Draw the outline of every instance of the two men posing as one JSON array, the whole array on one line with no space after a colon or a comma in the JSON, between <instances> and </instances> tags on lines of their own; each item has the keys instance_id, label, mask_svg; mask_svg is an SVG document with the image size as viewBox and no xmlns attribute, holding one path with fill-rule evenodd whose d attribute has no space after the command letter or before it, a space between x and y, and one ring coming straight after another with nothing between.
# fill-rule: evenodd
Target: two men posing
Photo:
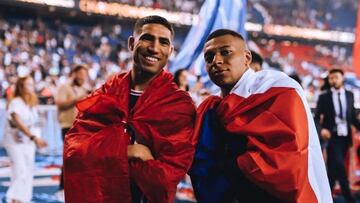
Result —
<instances>
[{"instance_id":1,"label":"two men posing","mask_svg":"<svg viewBox=\"0 0 360 203\"><path fill-rule=\"evenodd\" d=\"M250 69L251 55L242 36L232 30L217 30L208 37L204 51L207 71L212 81L221 88L222 97L211 97L204 102L197 111L189 95L175 86L171 74L163 70L173 49L172 42L174 35L173 28L167 20L158 16L150 16L138 20L135 26L133 35L128 39L128 45L133 57L133 69L127 73L116 75L92 94L77 104L79 112L73 126L66 135L64 153L65 194L66 202L138 202L173 203L177 184L189 169L197 199L201 202L332 202L324 165L314 124L302 90L298 84L282 73L271 71L261 71L256 73Z\"/></svg>"}]
</instances>

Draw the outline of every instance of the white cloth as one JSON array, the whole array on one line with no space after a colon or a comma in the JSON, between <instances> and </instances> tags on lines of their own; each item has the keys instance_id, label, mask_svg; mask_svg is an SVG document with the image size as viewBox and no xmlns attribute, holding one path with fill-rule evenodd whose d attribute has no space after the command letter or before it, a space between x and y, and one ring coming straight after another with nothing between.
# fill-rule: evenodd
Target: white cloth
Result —
<instances>
[{"instance_id":1,"label":"white cloth","mask_svg":"<svg viewBox=\"0 0 360 203\"><path fill-rule=\"evenodd\" d=\"M22 202L30 202L32 198L33 186L33 173L35 158L35 152L36 148L35 143L17 129L10 127L9 123L7 123L5 136L4 137L4 146L10 159L12 163L11 168L11 181L10 185L6 194L6 199L11 199L18 200ZM11 114L16 113L24 124L25 126L29 128L32 133L38 136L40 132L36 126L38 119L38 113L36 107L31 107L25 104L25 102L21 98L16 97L9 103L8 114L10 120L11 118Z\"/></svg>"},{"instance_id":2,"label":"white cloth","mask_svg":"<svg viewBox=\"0 0 360 203\"><path fill-rule=\"evenodd\" d=\"M332 94L332 98L334 106L336 117L335 116L335 121L337 125L337 128L338 136L347 136L348 134L347 124L346 117L347 102L346 101L345 89L343 88L338 89L338 90L334 88L331 88ZM342 109L342 120L340 117L340 107L339 102L338 93L340 93L340 98Z\"/></svg>"},{"instance_id":3,"label":"white cloth","mask_svg":"<svg viewBox=\"0 0 360 203\"><path fill-rule=\"evenodd\" d=\"M237 95L241 98L249 98L254 95L265 94L273 88L288 88L295 89L298 96L302 99L302 104L306 112L307 118L307 125L302 126L308 129L308 144L307 151L308 149L307 157L308 161L307 166L307 177L311 187L311 190L315 193L318 203L331 203L333 202L330 189L324 160L322 155L318 136L312 115L304 93L302 87L295 81L282 72L271 70L264 70L255 72L250 68L248 68L241 78L229 93ZM267 167L268 162L257 161L261 159L261 155L257 154L255 159L257 163L266 163L265 166ZM297 143L301 143L302 138L299 137L295 139ZM306 150L302 149L298 156L302 156L302 154ZM299 186L299 190L295 192L301 191L303 186ZM270 166L276 165L276 167L280 167L275 163ZM272 112L268 111L264 113L270 114ZM278 188L274 188L274 191L278 190L280 187ZM298 108L303 108L299 104ZM248 101L257 101L255 99ZM276 129L280 132L282 130ZM295 103L290 105L296 105ZM286 119L286 116L282 117ZM276 161L282 161L280 159ZM261 169L257 169L262 172ZM279 171L283 173L285 171Z\"/></svg>"},{"instance_id":4,"label":"white cloth","mask_svg":"<svg viewBox=\"0 0 360 203\"><path fill-rule=\"evenodd\" d=\"M24 143L7 146L5 148L9 157L12 162L11 169L11 182L9 187L6 193L6 199L18 200L22 202L30 202L32 198L33 190L33 174L35 154L36 149L35 145L32 141L31 143Z\"/></svg>"}]
</instances>

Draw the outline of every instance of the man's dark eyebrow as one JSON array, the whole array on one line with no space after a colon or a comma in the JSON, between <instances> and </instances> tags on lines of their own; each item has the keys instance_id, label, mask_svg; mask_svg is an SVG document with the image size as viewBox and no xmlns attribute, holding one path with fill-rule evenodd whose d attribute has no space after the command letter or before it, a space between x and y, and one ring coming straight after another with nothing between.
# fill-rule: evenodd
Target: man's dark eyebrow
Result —
<instances>
[{"instance_id":1,"label":"man's dark eyebrow","mask_svg":"<svg viewBox=\"0 0 360 203\"><path fill-rule=\"evenodd\" d=\"M154 36L148 33L145 33L141 35L140 38L141 39L145 38L143 37L150 38L154 38Z\"/></svg>"},{"instance_id":2,"label":"man's dark eyebrow","mask_svg":"<svg viewBox=\"0 0 360 203\"><path fill-rule=\"evenodd\" d=\"M204 56L206 56L210 54L215 53L211 50L207 50L209 51L204 52Z\"/></svg>"},{"instance_id":3,"label":"man's dark eyebrow","mask_svg":"<svg viewBox=\"0 0 360 203\"><path fill-rule=\"evenodd\" d=\"M222 46L218 49L231 48L231 46L229 45L225 45L223 46Z\"/></svg>"},{"instance_id":4,"label":"man's dark eyebrow","mask_svg":"<svg viewBox=\"0 0 360 203\"><path fill-rule=\"evenodd\" d=\"M164 37L160 37L160 41L164 41L170 44L170 42L169 38Z\"/></svg>"},{"instance_id":5,"label":"man's dark eyebrow","mask_svg":"<svg viewBox=\"0 0 360 203\"><path fill-rule=\"evenodd\" d=\"M145 33L141 35L139 39L149 38L154 39L155 37L155 36L149 33ZM170 39L166 37L161 37L160 36L159 41L164 41L170 44Z\"/></svg>"}]
</instances>

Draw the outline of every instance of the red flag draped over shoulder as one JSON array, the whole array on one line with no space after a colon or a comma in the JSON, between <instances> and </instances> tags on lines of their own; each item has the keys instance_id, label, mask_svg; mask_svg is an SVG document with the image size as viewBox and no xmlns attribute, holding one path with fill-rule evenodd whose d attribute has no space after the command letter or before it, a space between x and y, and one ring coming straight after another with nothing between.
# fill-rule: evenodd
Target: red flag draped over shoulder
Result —
<instances>
[{"instance_id":1,"label":"red flag draped over shoulder","mask_svg":"<svg viewBox=\"0 0 360 203\"><path fill-rule=\"evenodd\" d=\"M284 74L276 71L268 71L254 72L248 69L227 97L222 98L213 96L209 98L199 107L195 130L195 141L200 133L202 118L207 110L217 105L217 113L225 129L234 136L245 136L249 139L245 152L237 157L237 165L248 179L261 188L283 201L290 202L305 202L309 203L316 202L328 203L332 201L323 158L321 152L317 134L312 116L301 88L297 83Z\"/></svg>"},{"instance_id":2,"label":"red flag draped over shoulder","mask_svg":"<svg viewBox=\"0 0 360 203\"><path fill-rule=\"evenodd\" d=\"M190 97L186 92L179 90L172 81L172 75L163 70L150 84L131 111L128 110L130 86L130 73L117 75L110 80L90 96L78 103L79 114L73 126L66 136L64 147L65 198L67 203L94 202L116 202L131 203L130 179L136 183L149 201L155 203L168 203L173 202L177 184L185 174L191 164L194 151L194 147L191 141L193 133L193 125L195 114L195 107ZM136 131L138 142L147 145L156 159L145 162L139 161L128 161L127 154L127 146L130 141L126 130L128 126Z\"/></svg>"}]
</instances>

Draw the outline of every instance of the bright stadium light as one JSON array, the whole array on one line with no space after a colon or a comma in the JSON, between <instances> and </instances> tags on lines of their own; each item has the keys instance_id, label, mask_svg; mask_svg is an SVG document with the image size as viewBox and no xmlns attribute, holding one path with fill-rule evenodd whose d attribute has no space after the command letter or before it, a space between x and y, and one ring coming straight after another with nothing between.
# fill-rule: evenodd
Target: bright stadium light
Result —
<instances>
[{"instance_id":1,"label":"bright stadium light","mask_svg":"<svg viewBox=\"0 0 360 203\"><path fill-rule=\"evenodd\" d=\"M176 24L185 25L191 25L195 23L197 19L197 15L194 15L190 13L182 12L172 12L162 9L157 9L142 7L138 7L125 4L116 3L112 3L97 1L80 0L79 5L81 11L88 13L93 13L103 15L117 16L127 18L132 18L136 19L151 15L158 15L164 17L171 22Z\"/></svg>"},{"instance_id":2,"label":"bright stadium light","mask_svg":"<svg viewBox=\"0 0 360 203\"><path fill-rule=\"evenodd\" d=\"M36 4L40 4L52 6L63 7L69 8L73 8L75 7L75 3L74 0L15 0L18 1L23 2Z\"/></svg>"},{"instance_id":3,"label":"bright stadium light","mask_svg":"<svg viewBox=\"0 0 360 203\"><path fill-rule=\"evenodd\" d=\"M261 32L263 28L264 27L260 24L253 23L249 22L247 22L246 21L245 26L246 31L259 32Z\"/></svg>"},{"instance_id":4,"label":"bright stadium light","mask_svg":"<svg viewBox=\"0 0 360 203\"><path fill-rule=\"evenodd\" d=\"M355 39L355 34L353 33L348 32L332 31L326 31L318 29L304 28L295 27L291 26L275 25L270 24L268 25L264 25L264 32L269 35L285 36L298 38L311 39L329 41L339 42L346 43L354 43Z\"/></svg>"},{"instance_id":5,"label":"bright stadium light","mask_svg":"<svg viewBox=\"0 0 360 203\"><path fill-rule=\"evenodd\" d=\"M100 1L79 0L79 7L82 12L103 15L137 19L150 15L159 15L164 17L173 23L187 26L196 25L201 22L199 19L199 15L183 12L172 12L162 9L158 9L143 7L139 7L126 4L116 3L112 3ZM272 35L276 36L300 38L312 40L319 40L346 43L354 43L355 39L355 34L350 32L345 32L305 28L284 25L266 24L264 25L250 22L246 22L244 30L252 32L263 32L268 35ZM23 1L45 1L45 0L20 0ZM46 0L47 3L53 1Z\"/></svg>"}]
</instances>

